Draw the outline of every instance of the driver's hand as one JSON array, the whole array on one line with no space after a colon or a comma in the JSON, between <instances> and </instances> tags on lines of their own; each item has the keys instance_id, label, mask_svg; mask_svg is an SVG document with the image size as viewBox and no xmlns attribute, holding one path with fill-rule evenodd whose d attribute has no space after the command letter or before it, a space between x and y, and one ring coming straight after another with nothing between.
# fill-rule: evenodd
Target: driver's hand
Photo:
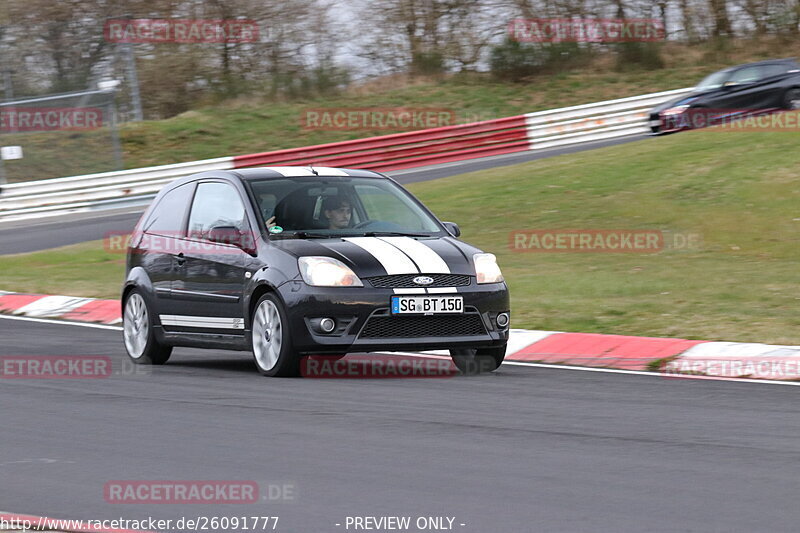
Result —
<instances>
[{"instance_id":1,"label":"driver's hand","mask_svg":"<svg viewBox=\"0 0 800 533\"><path fill-rule=\"evenodd\" d=\"M276 216L272 216L271 218L266 221L267 230L268 229L270 229L276 226L277 225L275 221Z\"/></svg>"}]
</instances>

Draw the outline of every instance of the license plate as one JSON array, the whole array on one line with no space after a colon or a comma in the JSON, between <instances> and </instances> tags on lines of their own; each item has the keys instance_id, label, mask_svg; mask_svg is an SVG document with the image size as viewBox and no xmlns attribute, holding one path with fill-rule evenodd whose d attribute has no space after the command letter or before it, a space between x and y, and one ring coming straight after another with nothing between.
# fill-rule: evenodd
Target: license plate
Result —
<instances>
[{"instance_id":1,"label":"license plate","mask_svg":"<svg viewBox=\"0 0 800 533\"><path fill-rule=\"evenodd\" d=\"M392 314L442 314L463 313L463 296L443 296L393 296L391 299L391 310Z\"/></svg>"}]
</instances>

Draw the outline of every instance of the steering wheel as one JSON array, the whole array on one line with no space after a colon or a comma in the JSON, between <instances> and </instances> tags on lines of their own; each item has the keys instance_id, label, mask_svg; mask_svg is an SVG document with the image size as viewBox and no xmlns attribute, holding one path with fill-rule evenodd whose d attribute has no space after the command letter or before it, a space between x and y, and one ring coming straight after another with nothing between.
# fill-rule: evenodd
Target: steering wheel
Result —
<instances>
[{"instance_id":1,"label":"steering wheel","mask_svg":"<svg viewBox=\"0 0 800 533\"><path fill-rule=\"evenodd\" d=\"M377 222L378 221L371 220L367 220L359 223L352 227L355 229L363 229Z\"/></svg>"}]
</instances>

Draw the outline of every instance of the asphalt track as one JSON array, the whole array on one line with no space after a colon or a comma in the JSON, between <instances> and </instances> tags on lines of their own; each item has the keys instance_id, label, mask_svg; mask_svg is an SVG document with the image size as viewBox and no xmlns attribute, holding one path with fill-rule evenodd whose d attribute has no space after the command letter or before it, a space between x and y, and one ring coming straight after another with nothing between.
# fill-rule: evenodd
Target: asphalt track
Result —
<instances>
[{"instance_id":1,"label":"asphalt track","mask_svg":"<svg viewBox=\"0 0 800 533\"><path fill-rule=\"evenodd\" d=\"M106 234L131 231L140 217L143 208L101 212L83 213L53 218L0 223L0 255L29 252L95 240L101 240ZM531 151L486 158L449 163L432 167L392 172L387 173L404 184L430 180L502 166L512 165L544 158L590 150L634 141L657 142L657 138L649 138L645 135L635 135L622 138L537 151Z\"/></svg>"},{"instance_id":2,"label":"asphalt track","mask_svg":"<svg viewBox=\"0 0 800 533\"><path fill-rule=\"evenodd\" d=\"M138 374L125 373L95 380L0 379L0 438L2 442L0 500L4 511L78 519L221 516L280 516L277 532L343 532L346 516L454 516L456 532L795 532L800 514L797 503L800 474L800 410L795 387L580 372L503 365L496 374L470 378L346 380L270 379L258 375L248 354L178 349L169 364ZM254 480L262 487L289 483L296 490L294 500L243 505L106 504L103 485L110 480ZM0 356L108 355L119 372L125 359L118 331L0 319Z\"/></svg>"},{"instance_id":3,"label":"asphalt track","mask_svg":"<svg viewBox=\"0 0 800 533\"><path fill-rule=\"evenodd\" d=\"M797 532L800 467L800 410L795 387L598 373L504 365L496 374L471 378L346 380L268 379L256 373L249 354L179 349L165 367L130 370L118 331L0 318L0 356L109 355L116 373L105 380L0 379L0 509L17 513L81 519L280 516L277 532L342 532L347 516L454 516L456 532ZM103 497L103 485L112 480L253 480L267 493L270 485L291 485L294 499L245 505L108 504ZM0 233L0 253L15 253L102 238L104 232L131 229L139 213L94 213L57 221L4 225ZM404 184L577 151L573 148L453 164L396 175Z\"/></svg>"}]
</instances>

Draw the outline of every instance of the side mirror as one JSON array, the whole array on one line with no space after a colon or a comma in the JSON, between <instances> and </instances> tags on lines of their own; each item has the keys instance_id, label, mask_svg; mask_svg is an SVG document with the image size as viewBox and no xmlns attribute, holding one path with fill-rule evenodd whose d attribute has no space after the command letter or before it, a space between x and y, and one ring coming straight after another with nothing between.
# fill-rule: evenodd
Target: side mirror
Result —
<instances>
[{"instance_id":1,"label":"side mirror","mask_svg":"<svg viewBox=\"0 0 800 533\"><path fill-rule=\"evenodd\" d=\"M251 255L256 255L257 251L256 246L255 237L252 233L244 232L233 226L216 226L210 230L205 237L208 241L235 246L241 249Z\"/></svg>"},{"instance_id":2,"label":"side mirror","mask_svg":"<svg viewBox=\"0 0 800 533\"><path fill-rule=\"evenodd\" d=\"M442 223L445 228L452 236L457 237L461 236L461 231L459 226L453 222L444 222Z\"/></svg>"}]
</instances>

